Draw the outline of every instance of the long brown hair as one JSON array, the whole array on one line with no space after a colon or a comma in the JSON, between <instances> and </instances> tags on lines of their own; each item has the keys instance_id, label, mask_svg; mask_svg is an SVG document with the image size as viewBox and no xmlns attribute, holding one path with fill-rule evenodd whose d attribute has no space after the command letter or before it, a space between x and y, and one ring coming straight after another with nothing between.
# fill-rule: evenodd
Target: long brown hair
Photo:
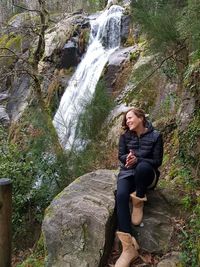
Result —
<instances>
[{"instance_id":1,"label":"long brown hair","mask_svg":"<svg viewBox=\"0 0 200 267\"><path fill-rule=\"evenodd\" d=\"M142 118L143 120L143 125L145 126L147 121L146 116L144 110L141 110L143 109L132 107L134 108L131 108L124 114L122 122L122 127L125 131L129 129L126 123L126 116L128 112L132 111L138 118Z\"/></svg>"}]
</instances>

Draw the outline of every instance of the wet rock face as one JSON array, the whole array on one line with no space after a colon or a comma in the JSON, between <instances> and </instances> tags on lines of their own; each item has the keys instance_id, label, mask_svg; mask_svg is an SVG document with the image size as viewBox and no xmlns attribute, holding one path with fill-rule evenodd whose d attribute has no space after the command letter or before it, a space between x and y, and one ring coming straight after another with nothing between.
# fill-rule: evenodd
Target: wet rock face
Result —
<instances>
[{"instance_id":1,"label":"wet rock face","mask_svg":"<svg viewBox=\"0 0 200 267\"><path fill-rule=\"evenodd\" d=\"M116 90L120 90L120 84L121 76L120 76L123 72L123 70L126 70L126 65L128 65L130 60L130 53L136 50L136 47L129 47L125 48L120 48L115 51L110 57L105 70L104 75L104 79L106 83L107 89L108 87L109 92L112 92Z\"/></svg>"},{"instance_id":2,"label":"wet rock face","mask_svg":"<svg viewBox=\"0 0 200 267\"><path fill-rule=\"evenodd\" d=\"M121 42L124 43L125 43L125 42L127 39L128 38L130 29L131 17L130 15L123 15L121 21Z\"/></svg>"},{"instance_id":3,"label":"wet rock face","mask_svg":"<svg viewBox=\"0 0 200 267\"><path fill-rule=\"evenodd\" d=\"M112 242L115 228L112 221L115 203L114 194L116 178L112 171L106 170L98 170L98 171L87 174L81 177L76 180L66 188L55 198L47 209L42 228L46 242L47 252L48 250L47 262L47 266L57 267L66 266L76 267L99 266L104 266L104 258L106 254L105 250L110 251L104 247Z\"/></svg>"},{"instance_id":4,"label":"wet rock face","mask_svg":"<svg viewBox=\"0 0 200 267\"><path fill-rule=\"evenodd\" d=\"M5 92L0 93L0 124L4 125L6 125L4 126L9 125L10 121L9 115L7 114L6 107L6 103L9 97L8 91L3 91Z\"/></svg>"},{"instance_id":5,"label":"wet rock face","mask_svg":"<svg viewBox=\"0 0 200 267\"><path fill-rule=\"evenodd\" d=\"M61 68L67 69L74 66L77 66L78 62L78 58L77 47L76 43L71 40L69 40L64 46L62 52L60 68L63 69Z\"/></svg>"},{"instance_id":6,"label":"wet rock face","mask_svg":"<svg viewBox=\"0 0 200 267\"><path fill-rule=\"evenodd\" d=\"M25 109L27 107L30 95L31 95L31 87L30 89L31 80L30 76L26 74L16 77L12 86L12 92L8 101L6 109L12 122L16 121L18 120Z\"/></svg>"}]
</instances>

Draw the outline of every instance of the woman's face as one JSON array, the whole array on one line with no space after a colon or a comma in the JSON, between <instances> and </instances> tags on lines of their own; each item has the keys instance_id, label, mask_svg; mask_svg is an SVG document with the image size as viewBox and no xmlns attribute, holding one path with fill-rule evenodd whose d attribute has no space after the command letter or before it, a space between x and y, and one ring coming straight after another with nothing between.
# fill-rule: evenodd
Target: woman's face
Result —
<instances>
[{"instance_id":1,"label":"woman's face","mask_svg":"<svg viewBox=\"0 0 200 267\"><path fill-rule=\"evenodd\" d=\"M126 123L130 131L131 130L135 130L142 126L143 126L143 120L142 118L138 118L134 113L133 111L129 111L126 115Z\"/></svg>"}]
</instances>

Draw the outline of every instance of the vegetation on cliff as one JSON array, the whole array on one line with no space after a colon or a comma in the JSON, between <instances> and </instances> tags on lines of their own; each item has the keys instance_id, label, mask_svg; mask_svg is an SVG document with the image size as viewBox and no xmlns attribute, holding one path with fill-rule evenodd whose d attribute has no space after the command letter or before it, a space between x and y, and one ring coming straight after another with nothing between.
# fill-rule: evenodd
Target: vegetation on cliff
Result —
<instances>
[{"instance_id":1,"label":"vegetation on cliff","mask_svg":"<svg viewBox=\"0 0 200 267\"><path fill-rule=\"evenodd\" d=\"M200 226L199 221L199 191L200 157L199 148L200 132L199 128L200 120L199 114L200 100L199 74L200 68L200 37L199 33L200 19L200 3L194 0L182 1L146 0L142 0L132 3L132 17L134 22L139 24L141 28L141 32L147 41L145 47L146 55L151 54L155 54L155 60L146 74L150 78L157 72L164 73L171 81L176 83L178 87L173 93L173 99L169 92L170 99L169 103L165 97L165 102L161 102L161 106L165 107L164 112L161 112L159 117L161 125L168 131L171 124L171 134L166 134L166 154L163 169L168 169L166 174L181 196L183 205L190 213L185 223L185 229L180 230L180 239L184 266L198 266L200 252L199 241ZM151 103L149 110L150 114L155 109L154 104ZM150 79L145 80L140 78L152 87L152 83ZM175 102L176 109L170 109L171 105L170 102ZM138 95L141 95L142 90L138 88ZM186 102L186 97L191 100ZM160 106L159 111L164 109ZM143 76L145 72L141 71ZM171 162L170 158L174 159ZM171 186L169 181L168 186Z\"/></svg>"}]
</instances>

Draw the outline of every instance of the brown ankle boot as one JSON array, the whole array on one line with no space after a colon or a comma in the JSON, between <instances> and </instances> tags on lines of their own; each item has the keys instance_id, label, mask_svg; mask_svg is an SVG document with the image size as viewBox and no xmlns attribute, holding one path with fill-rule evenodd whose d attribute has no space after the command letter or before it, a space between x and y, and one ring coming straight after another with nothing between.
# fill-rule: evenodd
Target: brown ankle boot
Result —
<instances>
[{"instance_id":1,"label":"brown ankle boot","mask_svg":"<svg viewBox=\"0 0 200 267\"><path fill-rule=\"evenodd\" d=\"M129 267L129 266L132 261L138 257L138 251L139 247L134 237L133 237L128 233L121 232L117 232L117 235L122 244L122 253L119 258L115 264L115 267Z\"/></svg>"},{"instance_id":2,"label":"brown ankle boot","mask_svg":"<svg viewBox=\"0 0 200 267\"><path fill-rule=\"evenodd\" d=\"M131 220L134 225L140 225L141 222L143 217L143 211L144 201L147 201L146 195L144 198L140 198L136 196L136 192L133 192L135 193L130 194L132 202L133 208L131 218Z\"/></svg>"}]
</instances>

